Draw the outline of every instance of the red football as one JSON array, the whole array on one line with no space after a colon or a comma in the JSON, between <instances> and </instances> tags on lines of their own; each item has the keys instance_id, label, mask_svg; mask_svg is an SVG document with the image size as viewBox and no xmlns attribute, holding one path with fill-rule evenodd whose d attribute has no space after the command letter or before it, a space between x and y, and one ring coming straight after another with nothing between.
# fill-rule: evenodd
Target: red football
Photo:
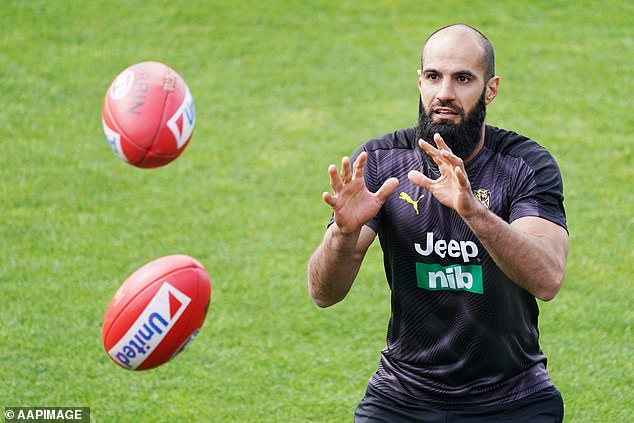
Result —
<instances>
[{"instance_id":1,"label":"red football","mask_svg":"<svg viewBox=\"0 0 634 423\"><path fill-rule=\"evenodd\" d=\"M143 266L130 275L118 290L107 308L102 327L102 341L108 356L121 367L132 370L144 370L156 367L170 360L190 343L199 331L204 321L211 298L211 283L207 271L197 260L185 255L170 255L155 260Z\"/></svg>"},{"instance_id":2,"label":"red football","mask_svg":"<svg viewBox=\"0 0 634 423\"><path fill-rule=\"evenodd\" d=\"M153 168L163 166L175 159L183 152L192 136L195 124L195 110L193 98L189 89L181 76L167 65L157 62L142 62L133 65L122 71L114 80L106 93L102 110L102 122L105 135L113 151L121 158L132 165L142 168Z\"/></svg>"}]
</instances>

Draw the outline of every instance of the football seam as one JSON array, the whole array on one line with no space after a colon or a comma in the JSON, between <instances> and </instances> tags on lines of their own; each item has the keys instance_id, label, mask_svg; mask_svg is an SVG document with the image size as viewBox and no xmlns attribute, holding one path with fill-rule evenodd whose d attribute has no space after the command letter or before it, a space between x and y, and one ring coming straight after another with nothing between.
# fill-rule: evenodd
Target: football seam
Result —
<instances>
[{"instance_id":1,"label":"football seam","mask_svg":"<svg viewBox=\"0 0 634 423\"><path fill-rule=\"evenodd\" d=\"M147 148L143 157L137 164L142 165L144 161L148 158L148 153L152 148L156 140L157 136L161 131L164 126L165 126L167 122L164 123L168 100L171 92L164 89L166 93L163 99L162 109L161 113L161 117L156 128L154 133L152 137L152 141L151 145ZM157 158L167 158L171 157L171 155L154 154Z\"/></svg>"},{"instance_id":2,"label":"football seam","mask_svg":"<svg viewBox=\"0 0 634 423\"><path fill-rule=\"evenodd\" d=\"M109 120L117 128L112 128L125 137L126 141L130 142L132 144L140 150L144 149L140 146L135 142L134 142L127 132L123 129L112 113L110 104L107 100L110 90L106 94L106 102L105 100L106 106L104 108L108 114ZM134 164L136 163L130 162ZM127 161L127 156L126 159Z\"/></svg>"}]
</instances>

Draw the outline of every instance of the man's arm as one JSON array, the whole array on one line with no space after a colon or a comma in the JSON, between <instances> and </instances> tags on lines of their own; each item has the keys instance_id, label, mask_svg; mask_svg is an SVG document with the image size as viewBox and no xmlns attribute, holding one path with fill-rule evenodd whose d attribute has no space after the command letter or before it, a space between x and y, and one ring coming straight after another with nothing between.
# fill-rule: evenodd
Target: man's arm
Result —
<instances>
[{"instance_id":1,"label":"man's arm","mask_svg":"<svg viewBox=\"0 0 634 423\"><path fill-rule=\"evenodd\" d=\"M411 181L427 190L446 206L454 209L459 214L481 242L492 258L511 280L541 300L550 301L558 292L563 282L568 251L568 236L565 229L545 219L537 217L523 217L509 224L482 205L474 196L461 159L454 155L444 142L438 133L434 138L439 150L421 140L420 146L439 166L441 177L436 180L431 180L418 171L412 171L407 175Z\"/></svg>"},{"instance_id":2,"label":"man's arm","mask_svg":"<svg viewBox=\"0 0 634 423\"><path fill-rule=\"evenodd\" d=\"M535 217L523 217L509 224L483 206L478 212L468 217L464 217L465 221L489 253L498 266L509 278L541 300L549 301L559 292L565 275L566 260L568 252L568 234L564 228L543 218Z\"/></svg>"},{"instance_id":3,"label":"man's arm","mask_svg":"<svg viewBox=\"0 0 634 423\"><path fill-rule=\"evenodd\" d=\"M309 293L315 303L321 307L328 307L340 301L347 295L358 272L367 250L375 238L375 232L365 225L358 231L351 234L343 234L335 222L326 231L323 241L310 258L308 269L308 287Z\"/></svg>"},{"instance_id":4,"label":"man's arm","mask_svg":"<svg viewBox=\"0 0 634 423\"><path fill-rule=\"evenodd\" d=\"M337 174L337 168L333 165L329 166L328 172L333 193L323 192L323 200L333 208L334 222L328 229L321 244L312 255L308 267L308 290L315 303L322 307L327 307L341 301L348 292L358 272L364 256L375 237L375 231L364 225L376 215L385 201L394 191L398 185L397 178L390 178L374 193L369 192L365 184L364 169L368 153L362 152L354 163L354 170L348 157L342 158L341 174Z\"/></svg>"}]
</instances>

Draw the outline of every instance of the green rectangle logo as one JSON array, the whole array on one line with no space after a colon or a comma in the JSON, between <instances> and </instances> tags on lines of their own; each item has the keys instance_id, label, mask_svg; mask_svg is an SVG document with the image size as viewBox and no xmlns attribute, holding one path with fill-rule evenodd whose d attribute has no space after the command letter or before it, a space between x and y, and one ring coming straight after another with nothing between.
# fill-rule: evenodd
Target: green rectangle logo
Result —
<instances>
[{"instance_id":1,"label":"green rectangle logo","mask_svg":"<svg viewBox=\"0 0 634 423\"><path fill-rule=\"evenodd\" d=\"M429 290L445 290L466 291L478 294L483 294L482 269L480 265L452 265L444 267L438 264L416 263L417 287Z\"/></svg>"}]
</instances>

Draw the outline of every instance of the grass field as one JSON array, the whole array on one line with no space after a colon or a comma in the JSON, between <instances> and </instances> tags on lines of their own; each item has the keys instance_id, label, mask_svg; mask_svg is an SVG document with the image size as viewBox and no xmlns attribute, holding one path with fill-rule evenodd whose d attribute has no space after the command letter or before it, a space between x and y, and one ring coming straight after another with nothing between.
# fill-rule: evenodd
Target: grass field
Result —
<instances>
[{"instance_id":1,"label":"grass field","mask_svg":"<svg viewBox=\"0 0 634 423\"><path fill-rule=\"evenodd\" d=\"M549 357L548 370L566 400L566 422L625 422L634 420L633 316L634 166L632 152L634 125L634 5L628 1L520 1L496 2L316 1L29 1L3 0L0 13L0 322L0 406L91 406L92 421L101 422L348 422L376 365L384 340L390 303L378 245L372 247L349 298L327 311L315 307L306 294L305 270L308 257L320 241L330 212L320 193L329 188L326 168L365 140L415 123L417 108L416 72L421 44L430 31L450 22L467 22L480 28L495 44L501 95L489 108L488 122L533 137L552 151L563 172L571 244L566 283L555 301L540 304L541 345ZM172 253L189 254L204 263L213 280L213 302L203 330L186 352L160 369L136 373L122 370L108 359L101 345L101 319L112 296L125 277L147 261ZM175 68L186 80L196 100L197 126L191 144L179 159L161 170L139 170L118 160L107 145L100 125L101 102L111 79L127 65L144 60L159 60Z\"/></svg>"}]
</instances>

